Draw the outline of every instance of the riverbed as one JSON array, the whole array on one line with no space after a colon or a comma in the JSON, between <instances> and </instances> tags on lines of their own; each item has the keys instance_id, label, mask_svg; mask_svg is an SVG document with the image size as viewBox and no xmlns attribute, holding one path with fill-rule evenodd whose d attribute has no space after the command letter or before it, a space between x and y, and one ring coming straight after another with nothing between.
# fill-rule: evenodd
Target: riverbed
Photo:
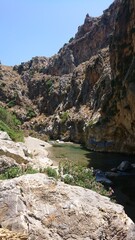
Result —
<instances>
[{"instance_id":1,"label":"riverbed","mask_svg":"<svg viewBox=\"0 0 135 240\"><path fill-rule=\"evenodd\" d=\"M78 144L70 143L57 143L55 142L50 149L49 154L49 158L51 158L57 166L59 162L67 161L71 161L79 165L81 165L87 167L92 167L95 169L99 169L103 171L109 171L113 168L118 166L121 162L127 160L131 162L131 163L135 163L135 156L131 156L123 154L108 153L104 153L92 152L90 151ZM135 186L135 178L134 176L130 177L126 177L122 177L114 180L113 191L114 189L114 199L115 199L117 203L119 203L123 205L128 216L135 222L135 190L134 192Z\"/></svg>"}]
</instances>

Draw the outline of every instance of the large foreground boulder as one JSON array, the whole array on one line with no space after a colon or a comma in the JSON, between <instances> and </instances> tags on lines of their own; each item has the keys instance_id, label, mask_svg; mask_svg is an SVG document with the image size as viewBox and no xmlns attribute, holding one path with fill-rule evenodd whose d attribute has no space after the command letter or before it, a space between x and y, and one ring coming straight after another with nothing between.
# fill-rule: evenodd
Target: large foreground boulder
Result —
<instances>
[{"instance_id":1,"label":"large foreground boulder","mask_svg":"<svg viewBox=\"0 0 135 240\"><path fill-rule=\"evenodd\" d=\"M109 239L118 240L135 240L134 231L134 224L127 216L124 211L122 206L111 202L109 198L100 195L90 190L81 188L81 187L67 185L61 182L57 182L53 179L49 178L43 174L39 173L32 175L26 175L10 180L0 181L0 223L2 228L6 228L13 231L28 234L28 239L31 240L35 239L40 240L44 239L47 240L69 240L73 239L84 240L104 240L102 239L111 240Z\"/></svg>"}]
</instances>

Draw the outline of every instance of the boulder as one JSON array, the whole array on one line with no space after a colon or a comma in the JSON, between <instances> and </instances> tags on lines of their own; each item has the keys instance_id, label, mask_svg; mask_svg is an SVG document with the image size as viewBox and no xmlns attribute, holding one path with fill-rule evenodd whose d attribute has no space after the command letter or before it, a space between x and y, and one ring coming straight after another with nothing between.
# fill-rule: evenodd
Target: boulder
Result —
<instances>
[{"instance_id":1,"label":"boulder","mask_svg":"<svg viewBox=\"0 0 135 240\"><path fill-rule=\"evenodd\" d=\"M130 162L128 161L122 161L121 163L117 168L117 170L124 172L131 170L133 168Z\"/></svg>"},{"instance_id":2,"label":"boulder","mask_svg":"<svg viewBox=\"0 0 135 240\"><path fill-rule=\"evenodd\" d=\"M0 139L0 150L1 152L5 152L7 154L11 154L17 157L20 157L26 160L27 162L28 160L28 159L26 155L25 156L26 150L26 145L25 147L24 143L19 143L19 142L17 143L11 140L9 141L10 140L6 140Z\"/></svg>"},{"instance_id":3,"label":"boulder","mask_svg":"<svg viewBox=\"0 0 135 240\"><path fill-rule=\"evenodd\" d=\"M109 179L107 177L104 172L103 172L100 170L96 170L95 173L96 181L104 184L111 185L112 185L112 181Z\"/></svg>"},{"instance_id":4,"label":"boulder","mask_svg":"<svg viewBox=\"0 0 135 240\"><path fill-rule=\"evenodd\" d=\"M0 139L3 140L11 140L11 139L7 133L7 132L0 131Z\"/></svg>"},{"instance_id":5,"label":"boulder","mask_svg":"<svg viewBox=\"0 0 135 240\"><path fill-rule=\"evenodd\" d=\"M25 142L17 142L17 143L11 140L0 139L0 150L1 154L11 158L15 160L16 162L20 164L24 163L38 170L43 169L53 164L53 161L47 157L48 153L46 149L47 148L51 146L49 143L45 142L35 138L30 137L26 137L28 138L25 138Z\"/></svg>"},{"instance_id":6,"label":"boulder","mask_svg":"<svg viewBox=\"0 0 135 240\"><path fill-rule=\"evenodd\" d=\"M128 240L126 239L134 240L134 231L135 227L132 221L127 216L124 211L122 206L111 202L109 198L100 195L93 191L79 187L67 185L61 182L58 182L51 178L48 178L45 174L37 173L39 174L26 175L10 180L0 181L0 223L2 228L4 228L28 234L28 239L30 240L34 239L51 240L73 240L71 239L88 240L92 239L95 240L103 239Z\"/></svg>"},{"instance_id":7,"label":"boulder","mask_svg":"<svg viewBox=\"0 0 135 240\"><path fill-rule=\"evenodd\" d=\"M0 174L5 172L8 168L16 166L19 166L19 164L17 164L15 160L12 158L8 157L4 155L3 155L1 156L0 157Z\"/></svg>"}]
</instances>

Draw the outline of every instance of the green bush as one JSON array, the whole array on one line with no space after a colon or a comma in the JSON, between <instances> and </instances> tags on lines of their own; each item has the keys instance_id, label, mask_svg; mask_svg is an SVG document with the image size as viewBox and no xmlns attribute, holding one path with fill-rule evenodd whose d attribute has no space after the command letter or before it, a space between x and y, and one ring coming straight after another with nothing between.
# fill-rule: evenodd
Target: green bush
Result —
<instances>
[{"instance_id":1,"label":"green bush","mask_svg":"<svg viewBox=\"0 0 135 240\"><path fill-rule=\"evenodd\" d=\"M27 111L27 115L26 116L31 119L32 118L37 116L37 115L32 108L28 108Z\"/></svg>"},{"instance_id":2,"label":"green bush","mask_svg":"<svg viewBox=\"0 0 135 240\"><path fill-rule=\"evenodd\" d=\"M65 123L68 119L69 115L68 112L63 112L60 116L62 124L63 123Z\"/></svg>"},{"instance_id":3,"label":"green bush","mask_svg":"<svg viewBox=\"0 0 135 240\"><path fill-rule=\"evenodd\" d=\"M40 172L38 170L31 168L33 167L28 167L25 172L25 174L34 174Z\"/></svg>"},{"instance_id":4,"label":"green bush","mask_svg":"<svg viewBox=\"0 0 135 240\"><path fill-rule=\"evenodd\" d=\"M73 177L72 176L67 174L64 178L64 183L69 184L71 184L72 186L73 181Z\"/></svg>"},{"instance_id":5,"label":"green bush","mask_svg":"<svg viewBox=\"0 0 135 240\"><path fill-rule=\"evenodd\" d=\"M54 177L56 180L58 178L58 174L57 174L56 170L50 167L47 167L45 170L45 171L49 177Z\"/></svg>"},{"instance_id":6,"label":"green bush","mask_svg":"<svg viewBox=\"0 0 135 240\"><path fill-rule=\"evenodd\" d=\"M53 81L50 79L49 78L46 82L46 85L49 90L53 85Z\"/></svg>"},{"instance_id":7,"label":"green bush","mask_svg":"<svg viewBox=\"0 0 135 240\"><path fill-rule=\"evenodd\" d=\"M15 106L16 104L16 100L12 100L9 102L8 103L7 105L9 108Z\"/></svg>"},{"instance_id":8,"label":"green bush","mask_svg":"<svg viewBox=\"0 0 135 240\"><path fill-rule=\"evenodd\" d=\"M16 117L15 115L10 113L10 112L6 111L8 110L2 107L0 107L0 131L4 131L8 133L8 134L11 138L12 140L17 141L23 141L23 133L20 129L19 131L19 126L21 123Z\"/></svg>"},{"instance_id":9,"label":"green bush","mask_svg":"<svg viewBox=\"0 0 135 240\"><path fill-rule=\"evenodd\" d=\"M50 79L49 78L46 82L46 86L48 94L50 95L50 94L53 90L53 81Z\"/></svg>"},{"instance_id":10,"label":"green bush","mask_svg":"<svg viewBox=\"0 0 135 240\"><path fill-rule=\"evenodd\" d=\"M0 174L0 178L1 180L15 178L15 177L19 177L21 174L21 169L18 167L12 167L8 169L4 172L6 173Z\"/></svg>"},{"instance_id":11,"label":"green bush","mask_svg":"<svg viewBox=\"0 0 135 240\"><path fill-rule=\"evenodd\" d=\"M16 130L11 128L6 124L2 121L0 119L0 131L2 131L7 132L9 136L10 136L13 141L21 141L21 143L24 139L23 134L24 133L20 130L17 131L17 128Z\"/></svg>"},{"instance_id":12,"label":"green bush","mask_svg":"<svg viewBox=\"0 0 135 240\"><path fill-rule=\"evenodd\" d=\"M34 174L39 172L38 170L31 168L33 167L28 167L24 172L20 167L14 166L15 167L11 167L6 170L5 171L4 173L0 174L0 180L10 179L13 178L18 177L25 174Z\"/></svg>"},{"instance_id":13,"label":"green bush","mask_svg":"<svg viewBox=\"0 0 135 240\"><path fill-rule=\"evenodd\" d=\"M81 166L75 164L69 161L65 162L67 163L60 163L59 166L59 174L60 174L64 182L68 184L75 185L90 189L95 191L101 194L106 196L110 196L110 192L106 190L102 184L101 183L97 183L91 169ZM67 176L62 177L62 174L63 174Z\"/></svg>"},{"instance_id":14,"label":"green bush","mask_svg":"<svg viewBox=\"0 0 135 240\"><path fill-rule=\"evenodd\" d=\"M16 117L15 115L9 112L6 108L0 107L0 120L4 121L8 126L9 124L9 127L14 127L20 125L21 123Z\"/></svg>"}]
</instances>

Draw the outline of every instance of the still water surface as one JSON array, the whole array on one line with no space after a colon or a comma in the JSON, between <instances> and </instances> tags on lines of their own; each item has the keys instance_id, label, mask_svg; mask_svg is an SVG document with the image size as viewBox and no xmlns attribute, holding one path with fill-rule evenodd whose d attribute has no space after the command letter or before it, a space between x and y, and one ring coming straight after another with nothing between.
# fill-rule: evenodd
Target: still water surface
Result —
<instances>
[{"instance_id":1,"label":"still water surface","mask_svg":"<svg viewBox=\"0 0 135 240\"><path fill-rule=\"evenodd\" d=\"M54 160L55 165L62 161L71 161L79 165L85 166L88 167L92 167L95 169L99 169L103 171L109 171L113 168L118 166L121 162L127 160L131 162L131 163L135 163L135 156L130 156L123 154L108 153L104 153L92 152L82 147L81 145L72 143L54 143L52 148L50 148L50 150L49 157L53 160ZM114 192L114 196L117 202L123 205L128 216L135 222L135 177L131 176L133 177L125 176L127 177L123 177L115 179L113 188Z\"/></svg>"},{"instance_id":2,"label":"still water surface","mask_svg":"<svg viewBox=\"0 0 135 240\"><path fill-rule=\"evenodd\" d=\"M127 160L133 163L135 163L135 157L133 156L129 156L122 154L108 153L104 153L92 152L90 151L78 144L70 143L54 143L50 153L49 152L49 157L57 163L61 161L71 161L80 165L80 164L83 166L92 167L95 169L99 169L103 171L107 171L111 169L112 168L117 167L122 161Z\"/></svg>"}]
</instances>

